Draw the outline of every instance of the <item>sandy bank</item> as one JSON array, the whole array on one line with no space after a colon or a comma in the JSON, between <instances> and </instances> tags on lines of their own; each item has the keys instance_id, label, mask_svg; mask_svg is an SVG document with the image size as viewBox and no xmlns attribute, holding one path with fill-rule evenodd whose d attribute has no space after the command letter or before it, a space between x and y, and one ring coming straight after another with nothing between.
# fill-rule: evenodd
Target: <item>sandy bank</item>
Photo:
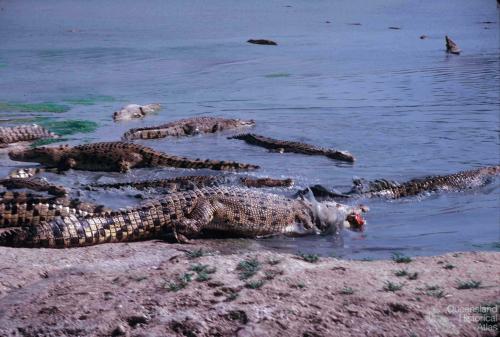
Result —
<instances>
[{"instance_id":1,"label":"sandy bank","mask_svg":"<svg viewBox=\"0 0 500 337\"><path fill-rule=\"evenodd\" d=\"M459 253L433 257L416 258L408 264L391 261L349 261L322 257L318 262L308 262L297 256L267 252L219 255L210 240L191 245L168 244L161 242L142 242L130 244L114 244L67 250L39 250L0 248L0 336L108 336L112 335L143 336L456 336L494 336L499 325L484 325L499 316L462 312L500 299L500 253ZM187 255L186 250L195 251L212 252L199 257ZM470 289L458 289L461 282L462 287L474 287Z\"/></svg>"}]
</instances>

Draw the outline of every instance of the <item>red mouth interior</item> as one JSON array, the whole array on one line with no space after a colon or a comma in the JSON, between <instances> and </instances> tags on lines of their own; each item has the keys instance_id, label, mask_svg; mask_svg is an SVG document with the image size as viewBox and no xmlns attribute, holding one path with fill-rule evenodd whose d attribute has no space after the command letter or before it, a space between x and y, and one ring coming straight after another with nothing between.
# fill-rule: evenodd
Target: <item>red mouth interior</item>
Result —
<instances>
[{"instance_id":1,"label":"red mouth interior","mask_svg":"<svg viewBox=\"0 0 500 337\"><path fill-rule=\"evenodd\" d=\"M365 220L363 218L360 214L351 214L353 215L349 216L348 220L351 224L352 225L356 227L361 227L365 224Z\"/></svg>"}]
</instances>

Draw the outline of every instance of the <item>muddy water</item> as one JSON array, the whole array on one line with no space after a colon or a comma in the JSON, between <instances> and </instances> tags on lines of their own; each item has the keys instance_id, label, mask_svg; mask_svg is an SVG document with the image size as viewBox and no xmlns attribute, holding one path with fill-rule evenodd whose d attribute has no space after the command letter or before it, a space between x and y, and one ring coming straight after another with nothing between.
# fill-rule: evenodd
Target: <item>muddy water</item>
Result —
<instances>
[{"instance_id":1,"label":"muddy water","mask_svg":"<svg viewBox=\"0 0 500 337\"><path fill-rule=\"evenodd\" d=\"M242 3L230 1L151 1L146 4L127 0L118 2L86 1L22 1L0 0L0 93L0 122L4 125L20 122L47 122L77 120L97 122L98 130L64 136L71 144L118 139L127 128L155 124L193 115L206 115L256 119L255 132L278 138L304 141L351 151L358 159L354 165L339 163L325 158L288 154L279 155L226 138L226 134L178 140L144 141L147 145L166 152L194 157L235 160L262 165L256 176L293 177L299 187L317 183L348 190L352 176L404 180L431 174L445 174L500 162L498 133L500 104L499 11L491 0L414 2L396 1L255 1ZM393 251L422 255L459 250L490 250L499 248L500 186L498 180L484 188L460 193L441 194L396 201L369 200L368 228L364 233L344 232L341 238L317 237L230 241L239 247L302 251L358 258L376 258L388 256ZM189 173L178 170L135 170L127 175L83 172L72 172L62 176L49 175L51 179L76 187L80 183L166 176ZM115 124L111 119L112 112L124 104L162 102L164 110L141 121ZM117 207L137 202L132 191L99 193L82 195ZM444 34L450 35L464 51L461 56L447 55L444 50ZM245 44L248 38L268 38L278 41L278 47ZM4 174L19 163L10 162L4 154L0 154L0 174Z\"/></svg>"}]
</instances>

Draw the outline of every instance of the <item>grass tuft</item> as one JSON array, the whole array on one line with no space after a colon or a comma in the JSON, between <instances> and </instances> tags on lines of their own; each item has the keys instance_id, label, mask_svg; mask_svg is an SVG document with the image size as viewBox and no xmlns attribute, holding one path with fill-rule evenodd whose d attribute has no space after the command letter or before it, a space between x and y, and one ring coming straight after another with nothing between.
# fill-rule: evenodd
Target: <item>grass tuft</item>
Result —
<instances>
[{"instance_id":1,"label":"grass tuft","mask_svg":"<svg viewBox=\"0 0 500 337\"><path fill-rule=\"evenodd\" d=\"M305 261L311 263L315 263L319 261L319 255L310 253L305 253L299 252L298 255L299 256Z\"/></svg>"},{"instance_id":2,"label":"grass tuft","mask_svg":"<svg viewBox=\"0 0 500 337\"><path fill-rule=\"evenodd\" d=\"M241 280L244 280L249 278L256 274L259 270L260 270L261 266L260 262L255 258L250 258L252 259L247 259L240 262L239 263L236 268L239 272L239 276Z\"/></svg>"},{"instance_id":3,"label":"grass tuft","mask_svg":"<svg viewBox=\"0 0 500 337\"><path fill-rule=\"evenodd\" d=\"M351 287L345 287L340 290L340 294L345 295L351 295L355 292L354 291Z\"/></svg>"},{"instance_id":4,"label":"grass tuft","mask_svg":"<svg viewBox=\"0 0 500 337\"><path fill-rule=\"evenodd\" d=\"M385 286L384 284L383 290L387 291L388 292L394 292L398 291L402 289L404 285L404 283L394 283L390 281L385 281Z\"/></svg>"},{"instance_id":5,"label":"grass tuft","mask_svg":"<svg viewBox=\"0 0 500 337\"><path fill-rule=\"evenodd\" d=\"M168 282L165 286L166 287L168 291L175 292L185 288L192 280L192 274L188 273L185 273L174 281L172 281Z\"/></svg>"},{"instance_id":6,"label":"grass tuft","mask_svg":"<svg viewBox=\"0 0 500 337\"><path fill-rule=\"evenodd\" d=\"M245 284L245 287L251 289L257 289L261 288L264 284L265 283L264 280L258 280L254 281L250 281Z\"/></svg>"},{"instance_id":7,"label":"grass tuft","mask_svg":"<svg viewBox=\"0 0 500 337\"><path fill-rule=\"evenodd\" d=\"M473 280L461 281L459 280L458 282L457 289L463 290L464 289L475 289L480 288L482 282L480 281Z\"/></svg>"},{"instance_id":8,"label":"grass tuft","mask_svg":"<svg viewBox=\"0 0 500 337\"><path fill-rule=\"evenodd\" d=\"M440 286L434 285L427 285L426 288L426 295L437 298L441 298L445 297L445 295L444 291Z\"/></svg>"},{"instance_id":9,"label":"grass tuft","mask_svg":"<svg viewBox=\"0 0 500 337\"><path fill-rule=\"evenodd\" d=\"M408 275L408 279L411 280L416 280L418 277L419 273L417 272L412 272L414 273L409 273Z\"/></svg>"},{"instance_id":10,"label":"grass tuft","mask_svg":"<svg viewBox=\"0 0 500 337\"><path fill-rule=\"evenodd\" d=\"M392 254L392 260L397 263L408 263L412 262L412 258L405 255L401 253L397 252L396 252Z\"/></svg>"},{"instance_id":11,"label":"grass tuft","mask_svg":"<svg viewBox=\"0 0 500 337\"><path fill-rule=\"evenodd\" d=\"M193 251L190 251L186 252L186 256L190 259L195 259L203 256L207 254L201 248Z\"/></svg>"},{"instance_id":12,"label":"grass tuft","mask_svg":"<svg viewBox=\"0 0 500 337\"><path fill-rule=\"evenodd\" d=\"M398 270L394 272L395 276L399 277L403 277L408 275L408 271L405 269L400 269L402 270Z\"/></svg>"}]
</instances>

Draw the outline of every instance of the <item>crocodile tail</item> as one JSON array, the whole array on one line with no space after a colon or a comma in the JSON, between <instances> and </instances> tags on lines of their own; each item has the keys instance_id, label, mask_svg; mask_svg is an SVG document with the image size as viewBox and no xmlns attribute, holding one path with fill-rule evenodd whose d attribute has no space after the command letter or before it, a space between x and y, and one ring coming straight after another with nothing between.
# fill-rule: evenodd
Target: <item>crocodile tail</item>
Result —
<instances>
[{"instance_id":1,"label":"crocodile tail","mask_svg":"<svg viewBox=\"0 0 500 337\"><path fill-rule=\"evenodd\" d=\"M145 161L150 167L160 166L184 168L201 169L206 168L216 170L248 170L257 169L260 167L256 165L227 161L206 160L198 159L191 159L184 157L179 157L157 152L148 148L142 150L142 154Z\"/></svg>"},{"instance_id":2,"label":"crocodile tail","mask_svg":"<svg viewBox=\"0 0 500 337\"><path fill-rule=\"evenodd\" d=\"M128 141L141 138L141 134L140 129L133 128L125 132L122 137L122 140L127 141Z\"/></svg>"}]
</instances>

